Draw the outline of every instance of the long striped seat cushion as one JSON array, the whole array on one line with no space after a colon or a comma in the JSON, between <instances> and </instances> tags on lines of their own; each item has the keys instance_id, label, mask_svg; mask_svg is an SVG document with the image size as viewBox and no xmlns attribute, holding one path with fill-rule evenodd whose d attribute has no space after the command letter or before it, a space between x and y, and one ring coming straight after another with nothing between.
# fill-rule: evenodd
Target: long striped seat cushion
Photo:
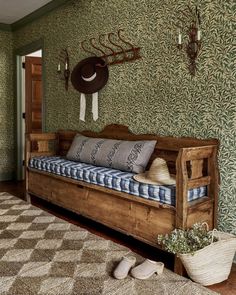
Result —
<instances>
[{"instance_id":1,"label":"long striped seat cushion","mask_svg":"<svg viewBox=\"0 0 236 295\"><path fill-rule=\"evenodd\" d=\"M31 158L29 162L29 167L37 169L77 180L81 180L87 182L130 194L147 199L155 200L167 204L175 206L175 200L176 188L174 185L170 186L163 186L146 184L135 181L132 177L134 173L125 172L118 170L104 167L100 167L89 164L71 161L64 158L54 156L50 157L41 156ZM193 201L206 195L206 187L199 187L188 191L188 201Z\"/></svg>"}]
</instances>

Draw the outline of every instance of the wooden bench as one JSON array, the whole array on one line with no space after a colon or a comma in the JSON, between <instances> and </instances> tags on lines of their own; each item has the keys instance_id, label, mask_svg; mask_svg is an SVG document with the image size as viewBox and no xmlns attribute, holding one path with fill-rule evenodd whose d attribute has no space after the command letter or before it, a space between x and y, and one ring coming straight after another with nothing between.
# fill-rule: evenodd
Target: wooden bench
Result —
<instances>
[{"instance_id":1,"label":"wooden bench","mask_svg":"<svg viewBox=\"0 0 236 295\"><path fill-rule=\"evenodd\" d=\"M187 228L197 222L206 221L210 228L216 227L219 179L217 159L218 143L216 139L203 140L194 138L161 137L156 135L137 135L130 132L128 127L120 125L109 125L102 132L83 131L79 133L89 137L96 137L129 140L158 140L149 164L157 156L166 159L171 174L176 174L176 206L169 205L139 197L82 181L75 180L65 177L27 167L26 172L26 186L27 196L33 195L53 203L99 222L119 231L132 236L153 246L159 247L156 242L158 234L168 233L175 228ZM27 165L30 158L34 156L44 155L49 156L56 155L65 156L77 131L59 131L55 133L28 134L26 141L26 161ZM207 185L207 196L192 202L187 201L188 190ZM175 272L182 274L182 265L176 257L175 266Z\"/></svg>"}]
</instances>

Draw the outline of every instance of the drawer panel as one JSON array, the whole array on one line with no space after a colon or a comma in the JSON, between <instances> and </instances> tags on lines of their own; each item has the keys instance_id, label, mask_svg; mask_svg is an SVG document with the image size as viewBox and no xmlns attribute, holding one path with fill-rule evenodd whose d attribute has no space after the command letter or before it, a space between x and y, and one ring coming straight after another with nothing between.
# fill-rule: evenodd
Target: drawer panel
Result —
<instances>
[{"instance_id":1,"label":"drawer panel","mask_svg":"<svg viewBox=\"0 0 236 295\"><path fill-rule=\"evenodd\" d=\"M113 195L89 189L88 196L87 195L86 201L80 203L80 212L86 216L90 217L113 228L117 229L130 234L136 237L139 237L155 244L157 243L157 235L161 233L166 233L171 231L174 227L175 216L173 211L161 208L149 208L147 205L125 199L121 199Z\"/></svg>"},{"instance_id":2,"label":"drawer panel","mask_svg":"<svg viewBox=\"0 0 236 295\"><path fill-rule=\"evenodd\" d=\"M46 177L43 175L37 173L29 172L29 176L28 188L29 192L36 195L48 200L51 196L51 192L52 184L51 186L52 180L52 178L50 177Z\"/></svg>"},{"instance_id":3,"label":"drawer panel","mask_svg":"<svg viewBox=\"0 0 236 295\"><path fill-rule=\"evenodd\" d=\"M63 182L58 180L54 180L53 182L52 193L51 197L52 201L64 207L64 208L71 209L80 213L80 204L84 199L86 195L86 189L82 187L75 184Z\"/></svg>"},{"instance_id":4,"label":"drawer panel","mask_svg":"<svg viewBox=\"0 0 236 295\"><path fill-rule=\"evenodd\" d=\"M75 210L79 212L80 205L79 203L85 198L86 194L86 189L82 186L71 183L45 175L37 173L29 172L29 192L45 199L51 202L59 205L65 208Z\"/></svg>"},{"instance_id":5,"label":"drawer panel","mask_svg":"<svg viewBox=\"0 0 236 295\"><path fill-rule=\"evenodd\" d=\"M76 212L113 228L134 236L149 243L156 245L158 234L170 232L175 226L175 211L165 208L150 207L146 204L140 203L140 202L120 197L106 192L84 187L76 184L65 181L63 179L36 173L30 173L29 182L29 191L45 199L62 207Z\"/></svg>"},{"instance_id":6,"label":"drawer panel","mask_svg":"<svg viewBox=\"0 0 236 295\"><path fill-rule=\"evenodd\" d=\"M88 194L85 200L81 204L81 213L96 220L116 228L121 229L127 231L131 231L134 223L134 220L131 211L132 202L128 200L119 198L107 193L89 189Z\"/></svg>"}]
</instances>

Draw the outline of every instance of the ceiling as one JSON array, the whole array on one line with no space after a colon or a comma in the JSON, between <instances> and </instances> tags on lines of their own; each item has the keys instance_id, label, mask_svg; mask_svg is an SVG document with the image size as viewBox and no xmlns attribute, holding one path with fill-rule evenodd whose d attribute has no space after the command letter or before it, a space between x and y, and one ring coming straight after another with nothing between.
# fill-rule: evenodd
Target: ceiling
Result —
<instances>
[{"instance_id":1,"label":"ceiling","mask_svg":"<svg viewBox=\"0 0 236 295\"><path fill-rule=\"evenodd\" d=\"M9 24L11 24L19 20L50 2L53 0L0 0L0 23Z\"/></svg>"}]
</instances>

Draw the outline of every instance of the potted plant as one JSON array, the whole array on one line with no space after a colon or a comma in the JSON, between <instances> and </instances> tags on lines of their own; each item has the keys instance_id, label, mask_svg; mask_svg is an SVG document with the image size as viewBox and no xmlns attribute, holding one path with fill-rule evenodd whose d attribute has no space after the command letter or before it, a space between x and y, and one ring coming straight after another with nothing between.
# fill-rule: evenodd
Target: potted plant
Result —
<instances>
[{"instance_id":1,"label":"potted plant","mask_svg":"<svg viewBox=\"0 0 236 295\"><path fill-rule=\"evenodd\" d=\"M196 223L189 229L184 230L180 229L174 229L170 234L162 235L158 235L158 243L166 250L179 256L189 276L192 280L205 286L221 282L227 279L230 273L231 268L236 248L236 236L224 232L216 231L218 230L209 231L207 223Z\"/></svg>"}]
</instances>

